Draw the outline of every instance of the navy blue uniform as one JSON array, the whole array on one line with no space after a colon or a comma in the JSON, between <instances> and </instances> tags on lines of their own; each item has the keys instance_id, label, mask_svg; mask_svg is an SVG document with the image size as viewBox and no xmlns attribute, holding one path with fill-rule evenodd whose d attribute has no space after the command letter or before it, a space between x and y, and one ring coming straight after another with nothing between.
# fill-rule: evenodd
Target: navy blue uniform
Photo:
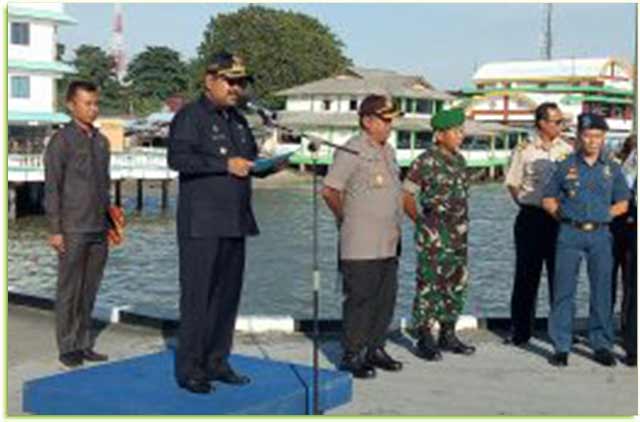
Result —
<instances>
[{"instance_id":1,"label":"navy blue uniform","mask_svg":"<svg viewBox=\"0 0 640 422\"><path fill-rule=\"evenodd\" d=\"M611 349L613 335L612 328L611 298L612 238L608 225L611 220L609 211L612 204L629 199L629 191L619 165L609 160L602 153L593 166L585 162L581 153L571 155L559 164L552 178L545 188L544 198L557 198L560 202L559 213L561 221L556 250L554 299L549 320L549 334L557 352L569 353L572 340L572 323L574 312L574 301L579 268L582 256L586 255L590 289L589 339L593 350Z\"/></svg>"},{"instance_id":2,"label":"navy blue uniform","mask_svg":"<svg viewBox=\"0 0 640 422\"><path fill-rule=\"evenodd\" d=\"M251 177L242 178L231 175L227 169L227 160L234 156L254 161L258 153L257 145L245 118L234 108L219 108L204 95L200 99L187 105L177 113L170 126L168 161L169 167L179 172L179 192L177 216L177 226L180 268L180 326L176 356L176 378L180 381L189 378L204 379L208 370L227 358L230 352L242 285L245 257L245 237L259 234L251 205Z\"/></svg>"}]
</instances>

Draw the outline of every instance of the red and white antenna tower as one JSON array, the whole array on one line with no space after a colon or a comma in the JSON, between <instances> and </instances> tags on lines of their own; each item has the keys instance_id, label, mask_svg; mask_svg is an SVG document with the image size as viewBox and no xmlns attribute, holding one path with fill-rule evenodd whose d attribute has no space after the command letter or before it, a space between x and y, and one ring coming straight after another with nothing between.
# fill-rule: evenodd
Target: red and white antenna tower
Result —
<instances>
[{"instance_id":1,"label":"red and white antenna tower","mask_svg":"<svg viewBox=\"0 0 640 422\"><path fill-rule=\"evenodd\" d=\"M114 8L114 15L112 31L111 46L111 50L110 52L115 62L115 69L118 80L122 82L126 72L127 66L124 43L123 28L123 12L121 3L115 3Z\"/></svg>"}]
</instances>

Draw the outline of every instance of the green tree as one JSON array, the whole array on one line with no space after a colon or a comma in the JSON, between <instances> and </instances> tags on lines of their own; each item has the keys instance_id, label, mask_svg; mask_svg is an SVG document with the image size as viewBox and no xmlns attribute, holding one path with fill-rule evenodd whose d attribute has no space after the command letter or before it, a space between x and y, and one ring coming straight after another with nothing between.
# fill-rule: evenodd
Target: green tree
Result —
<instances>
[{"instance_id":1,"label":"green tree","mask_svg":"<svg viewBox=\"0 0 640 422\"><path fill-rule=\"evenodd\" d=\"M128 86L134 111L143 114L157 110L168 97L177 94L183 94L187 91L189 82L188 67L180 58L179 53L167 47L159 46L150 46L133 58L129 65L125 81Z\"/></svg>"},{"instance_id":2,"label":"green tree","mask_svg":"<svg viewBox=\"0 0 640 422\"><path fill-rule=\"evenodd\" d=\"M201 93L203 84L203 76L204 68L202 64L200 59L197 57L192 59L187 63L188 81L187 96L194 100Z\"/></svg>"},{"instance_id":3,"label":"green tree","mask_svg":"<svg viewBox=\"0 0 640 422\"><path fill-rule=\"evenodd\" d=\"M349 66L352 62L342 52L344 45L328 27L316 19L305 14L253 5L249 5L233 13L219 15L210 19L203 36L203 40L198 49L198 61L195 73L199 80L191 86L202 86L201 80L207 60L213 54L222 50L226 50L243 57L249 70L256 78L254 88L255 95L262 98L272 106L280 106L282 100L273 97L274 93L280 90L330 76Z\"/></svg>"},{"instance_id":4,"label":"green tree","mask_svg":"<svg viewBox=\"0 0 640 422\"><path fill-rule=\"evenodd\" d=\"M127 101L125 93L115 74L113 58L100 48L96 46L83 44L74 51L75 57L71 64L77 69L75 74L67 75L62 79L58 85L58 104L64 104L66 90L70 81L78 79L92 81L100 88L101 94L101 114L106 115L123 113L127 111Z\"/></svg>"}]
</instances>

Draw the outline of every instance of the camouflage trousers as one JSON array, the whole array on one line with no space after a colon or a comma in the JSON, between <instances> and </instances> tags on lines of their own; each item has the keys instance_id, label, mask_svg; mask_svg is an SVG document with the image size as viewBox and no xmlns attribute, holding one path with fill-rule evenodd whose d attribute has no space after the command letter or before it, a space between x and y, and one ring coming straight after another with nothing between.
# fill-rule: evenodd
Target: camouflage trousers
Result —
<instances>
[{"instance_id":1,"label":"camouflage trousers","mask_svg":"<svg viewBox=\"0 0 640 422\"><path fill-rule=\"evenodd\" d=\"M454 324L463 310L466 296L468 275L467 268L467 236L466 231L461 234L447 225L439 225L432 227L422 224L417 224L415 236L417 251L416 291L412 311L412 334L418 336L422 330L430 330L436 322L443 324Z\"/></svg>"}]
</instances>

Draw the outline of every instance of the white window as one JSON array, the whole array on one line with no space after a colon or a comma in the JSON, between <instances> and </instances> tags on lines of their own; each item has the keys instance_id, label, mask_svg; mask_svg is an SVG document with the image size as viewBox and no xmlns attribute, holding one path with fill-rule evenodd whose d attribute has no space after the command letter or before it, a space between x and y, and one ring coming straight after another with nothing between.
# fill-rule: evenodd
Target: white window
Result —
<instances>
[{"instance_id":1,"label":"white window","mask_svg":"<svg viewBox=\"0 0 640 422\"><path fill-rule=\"evenodd\" d=\"M17 22L11 22L11 43L15 45L30 45L30 30L29 23Z\"/></svg>"},{"instance_id":2,"label":"white window","mask_svg":"<svg viewBox=\"0 0 640 422\"><path fill-rule=\"evenodd\" d=\"M29 77L25 76L11 76L11 98L30 98L30 81Z\"/></svg>"}]
</instances>

